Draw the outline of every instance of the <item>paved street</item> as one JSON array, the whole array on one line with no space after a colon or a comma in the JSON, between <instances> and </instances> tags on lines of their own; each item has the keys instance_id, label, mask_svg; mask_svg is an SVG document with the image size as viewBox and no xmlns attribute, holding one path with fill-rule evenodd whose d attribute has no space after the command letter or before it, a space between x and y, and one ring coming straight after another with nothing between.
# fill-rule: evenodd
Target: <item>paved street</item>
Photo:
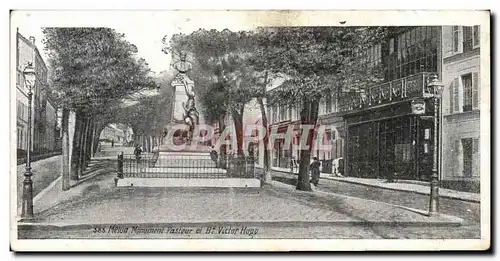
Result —
<instances>
[{"instance_id":1,"label":"paved street","mask_svg":"<svg viewBox=\"0 0 500 261\"><path fill-rule=\"evenodd\" d=\"M411 207L419 209L427 209L429 202L429 196L414 193L389 190L372 187L349 183L342 182L326 179L321 179L320 184L317 190L321 191L337 193L352 196L379 201L383 202ZM458 216L471 223L480 223L480 204L464 201L444 198L440 198L440 211L445 214ZM283 176L284 174L272 171L273 177ZM292 183L295 181L291 181L280 180L287 183Z\"/></svg>"},{"instance_id":2,"label":"paved street","mask_svg":"<svg viewBox=\"0 0 500 261\"><path fill-rule=\"evenodd\" d=\"M320 184L315 190L334 193L362 198L399 205L425 210L428 208L429 200L429 196L414 193L397 191L390 190L372 187L326 179L321 179ZM466 234L480 235L480 204L452 199L440 198L440 213L459 217L464 219L464 224L460 229ZM273 171L272 173L276 180L293 185L295 181L288 178L285 179L277 177L284 177L283 173Z\"/></svg>"},{"instance_id":3,"label":"paved street","mask_svg":"<svg viewBox=\"0 0 500 261\"><path fill-rule=\"evenodd\" d=\"M338 196L319 196L314 193L302 192L276 187L264 189L238 189L122 188L111 187L113 174L99 175L99 183L89 184L89 188L80 188L83 192L81 196L61 203L38 213L36 224L21 226L19 234L20 238L75 238L109 238L124 237L123 233L117 233L129 229L127 237L168 238L208 237L204 234L154 233L142 233L132 232L134 227L145 228L159 229L176 228L200 228L205 231L208 227L237 228L245 227L259 231L253 238L278 238L282 237L297 238L470 238L479 236L469 231L465 232L439 218L428 218L420 213L389 205L350 197ZM226 234L222 232L214 232L216 238L248 238L250 232L243 232L239 234ZM370 203L370 208L365 207Z\"/></svg>"}]
</instances>

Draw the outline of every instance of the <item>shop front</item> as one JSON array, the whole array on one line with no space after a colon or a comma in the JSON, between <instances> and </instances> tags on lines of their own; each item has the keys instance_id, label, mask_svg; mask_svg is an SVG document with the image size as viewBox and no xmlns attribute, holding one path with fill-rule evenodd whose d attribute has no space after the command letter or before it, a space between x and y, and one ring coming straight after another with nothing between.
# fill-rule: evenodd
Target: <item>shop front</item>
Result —
<instances>
[{"instance_id":1,"label":"shop front","mask_svg":"<svg viewBox=\"0 0 500 261\"><path fill-rule=\"evenodd\" d=\"M346 135L345 153L346 157L344 169L347 176L366 178L428 180L432 169L433 152L434 118L433 90L428 89L429 76L434 74L424 72L369 88L365 92L347 93L342 100L341 115L344 120Z\"/></svg>"},{"instance_id":2,"label":"shop front","mask_svg":"<svg viewBox=\"0 0 500 261\"><path fill-rule=\"evenodd\" d=\"M432 139L433 131L432 105L431 101L425 101L426 112L422 115L415 115L411 105L411 100L383 108L368 110L344 116L347 127L347 143L346 152L347 156L345 170L347 175L352 177L390 179L428 180L431 173L433 149Z\"/></svg>"},{"instance_id":3,"label":"shop front","mask_svg":"<svg viewBox=\"0 0 500 261\"><path fill-rule=\"evenodd\" d=\"M292 156L297 160L300 160L299 146L300 138L300 126L297 121L293 122L288 121L288 122L283 123L278 126L277 133L286 137L289 126L292 126L292 137L290 137L290 142L291 143L287 144L285 138L277 138L272 142L274 142L271 155L271 166L281 168L291 168Z\"/></svg>"}]
</instances>

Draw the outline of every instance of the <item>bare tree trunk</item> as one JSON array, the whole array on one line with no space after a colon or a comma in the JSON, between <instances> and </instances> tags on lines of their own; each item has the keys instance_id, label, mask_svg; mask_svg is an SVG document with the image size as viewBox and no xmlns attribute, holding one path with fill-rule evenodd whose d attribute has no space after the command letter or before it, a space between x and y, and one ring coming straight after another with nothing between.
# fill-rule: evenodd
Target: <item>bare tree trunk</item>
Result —
<instances>
[{"instance_id":1,"label":"bare tree trunk","mask_svg":"<svg viewBox=\"0 0 500 261\"><path fill-rule=\"evenodd\" d=\"M87 142L88 130L90 119L87 117L86 117L84 122L84 126L83 133L81 141L80 160L80 164L79 175L82 176L83 176L83 172L86 168L86 146Z\"/></svg>"},{"instance_id":2,"label":"bare tree trunk","mask_svg":"<svg viewBox=\"0 0 500 261\"><path fill-rule=\"evenodd\" d=\"M82 113L78 111L77 110L75 117L75 129L74 133L72 150L71 159L71 172L70 176L71 180L78 180L78 176L80 161L81 140L83 125Z\"/></svg>"},{"instance_id":3,"label":"bare tree trunk","mask_svg":"<svg viewBox=\"0 0 500 261\"><path fill-rule=\"evenodd\" d=\"M218 156L219 166L220 166L225 169L226 167L227 169L227 150L226 145L222 145L219 149L219 158ZM221 136L226 126L225 127L224 117L222 116L218 118L219 130L219 139L226 138Z\"/></svg>"},{"instance_id":4,"label":"bare tree trunk","mask_svg":"<svg viewBox=\"0 0 500 261\"><path fill-rule=\"evenodd\" d=\"M272 179L272 177L270 169L270 154L268 148L269 136L267 132L268 130L268 123L267 116L263 100L260 96L258 99L257 99L261 109L262 124L266 130L266 133L263 140L264 154L263 152L264 162L264 183L271 183Z\"/></svg>"},{"instance_id":5,"label":"bare tree trunk","mask_svg":"<svg viewBox=\"0 0 500 261\"><path fill-rule=\"evenodd\" d=\"M92 134L90 148L90 153L91 157L95 155L95 138L98 126L98 123L95 123L94 125L93 123Z\"/></svg>"},{"instance_id":6,"label":"bare tree trunk","mask_svg":"<svg viewBox=\"0 0 500 261\"><path fill-rule=\"evenodd\" d=\"M307 140L310 147L306 150L301 150L300 162L299 167L299 173L297 182L296 189L299 190L311 191L311 186L309 182L309 166L311 153L313 146L314 134L316 130L316 126L314 128L312 133L303 133L300 135L309 135ZM303 105L301 111L301 124L305 125L307 124L315 126L317 121L319 105L319 101L315 100L304 100Z\"/></svg>"},{"instance_id":7,"label":"bare tree trunk","mask_svg":"<svg viewBox=\"0 0 500 261\"><path fill-rule=\"evenodd\" d=\"M62 186L62 190L65 191L70 189L70 176L69 153L69 133L68 129L69 121L69 110L65 108L62 111L62 127L61 125L62 131Z\"/></svg>"},{"instance_id":8,"label":"bare tree trunk","mask_svg":"<svg viewBox=\"0 0 500 261\"><path fill-rule=\"evenodd\" d=\"M95 156L95 152L96 153L98 152L98 148L99 144L100 134L104 128L105 126L105 124L99 123L98 126L95 137L94 138L94 152L93 156Z\"/></svg>"},{"instance_id":9,"label":"bare tree trunk","mask_svg":"<svg viewBox=\"0 0 500 261\"><path fill-rule=\"evenodd\" d=\"M92 140L95 126L93 118L89 120L89 125L87 133L85 148L85 167L89 167L87 166L89 165L92 153L91 154L92 148Z\"/></svg>"},{"instance_id":10,"label":"bare tree trunk","mask_svg":"<svg viewBox=\"0 0 500 261\"><path fill-rule=\"evenodd\" d=\"M243 134L243 124L242 122L243 114L235 110L232 111L232 116L235 128L237 141L237 155L239 156L243 156L244 154L243 141L244 132Z\"/></svg>"}]
</instances>

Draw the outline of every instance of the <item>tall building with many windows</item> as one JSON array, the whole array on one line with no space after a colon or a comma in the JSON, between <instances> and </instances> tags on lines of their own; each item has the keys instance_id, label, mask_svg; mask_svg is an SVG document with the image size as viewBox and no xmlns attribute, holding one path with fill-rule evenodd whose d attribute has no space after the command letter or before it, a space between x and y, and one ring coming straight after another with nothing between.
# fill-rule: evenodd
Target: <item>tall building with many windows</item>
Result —
<instances>
[{"instance_id":1,"label":"tall building with many windows","mask_svg":"<svg viewBox=\"0 0 500 261\"><path fill-rule=\"evenodd\" d=\"M345 153L346 157L345 171L347 175L356 177L377 178L384 178L394 175L401 179L427 180L431 173L433 153L433 99L429 98L431 91L426 88L431 75L437 74L441 78L441 27L433 26L427 27L392 27L387 38L380 40L379 45L384 76L383 83L343 93L339 99L340 107L339 116L343 117L346 140ZM412 102L422 103L424 109L421 116L414 113Z\"/></svg>"},{"instance_id":2,"label":"tall building with many windows","mask_svg":"<svg viewBox=\"0 0 500 261\"><path fill-rule=\"evenodd\" d=\"M443 113L442 123L443 131L443 152L442 181L447 185L472 190L479 191L480 163L479 145L480 123L480 56L480 26L444 26L442 35L443 43L442 47L443 57L443 80L444 86L442 107Z\"/></svg>"},{"instance_id":3,"label":"tall building with many windows","mask_svg":"<svg viewBox=\"0 0 500 261\"><path fill-rule=\"evenodd\" d=\"M56 120L57 116L56 107L47 96L48 88L48 69L38 49L35 44L35 37L26 38L17 31L16 44L16 80L17 124L17 148L21 150L27 150L28 124L28 89L25 83L23 73L24 68L30 63L34 66L36 74L35 82L32 88L33 95L32 102L32 135L31 150L39 153L48 152L56 150L56 138L59 134L55 131L57 127Z\"/></svg>"}]
</instances>

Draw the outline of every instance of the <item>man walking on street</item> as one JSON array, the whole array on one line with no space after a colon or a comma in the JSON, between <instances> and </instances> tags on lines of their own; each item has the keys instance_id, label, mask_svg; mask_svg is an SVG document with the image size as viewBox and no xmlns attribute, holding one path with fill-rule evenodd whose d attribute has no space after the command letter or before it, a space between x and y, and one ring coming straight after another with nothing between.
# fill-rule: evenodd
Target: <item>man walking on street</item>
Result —
<instances>
[{"instance_id":1,"label":"man walking on street","mask_svg":"<svg viewBox=\"0 0 500 261\"><path fill-rule=\"evenodd\" d=\"M310 183L312 183L316 186L318 186L320 175L320 163L317 157L315 157L314 156L313 161L310 165L311 177Z\"/></svg>"}]
</instances>

